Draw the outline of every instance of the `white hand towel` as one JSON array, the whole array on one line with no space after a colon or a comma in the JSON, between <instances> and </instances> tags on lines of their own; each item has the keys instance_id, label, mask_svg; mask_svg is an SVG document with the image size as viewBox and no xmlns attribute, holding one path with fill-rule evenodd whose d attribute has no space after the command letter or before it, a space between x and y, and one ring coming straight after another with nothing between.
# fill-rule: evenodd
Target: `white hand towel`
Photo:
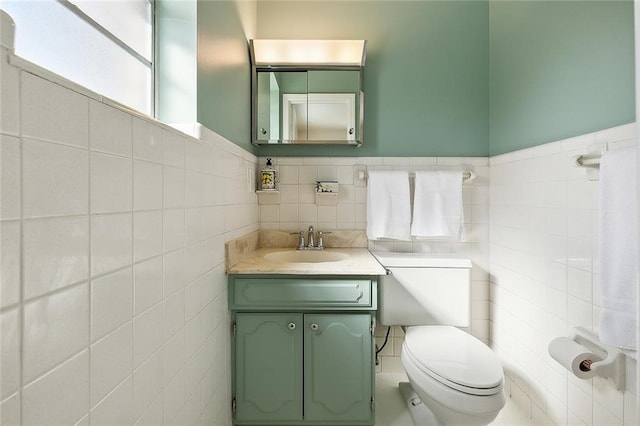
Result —
<instances>
[{"instance_id":1,"label":"white hand towel","mask_svg":"<svg viewBox=\"0 0 640 426\"><path fill-rule=\"evenodd\" d=\"M599 237L600 283L602 306L600 317L600 340L605 344L632 349L636 348L638 267L637 261L638 253L636 150L634 146L610 151L603 155L600 165L600 233Z\"/></svg>"},{"instance_id":2,"label":"white hand towel","mask_svg":"<svg viewBox=\"0 0 640 426\"><path fill-rule=\"evenodd\" d=\"M409 177L407 171L369 171L368 176L367 203L367 235L369 239L387 238L401 240L410 240L410 200Z\"/></svg>"},{"instance_id":3,"label":"white hand towel","mask_svg":"<svg viewBox=\"0 0 640 426\"><path fill-rule=\"evenodd\" d=\"M416 172L413 217L413 221L410 234L419 238L432 238L464 240L464 224L462 190L463 175L461 171L428 171L424 172Z\"/></svg>"}]
</instances>

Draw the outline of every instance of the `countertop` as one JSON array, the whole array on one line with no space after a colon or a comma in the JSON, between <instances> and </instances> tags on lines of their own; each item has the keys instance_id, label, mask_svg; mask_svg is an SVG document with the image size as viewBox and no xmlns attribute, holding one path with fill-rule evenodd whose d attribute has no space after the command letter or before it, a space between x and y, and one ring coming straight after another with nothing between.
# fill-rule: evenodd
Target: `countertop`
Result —
<instances>
[{"instance_id":1,"label":"countertop","mask_svg":"<svg viewBox=\"0 0 640 426\"><path fill-rule=\"evenodd\" d=\"M307 275L385 275L385 270L371 253L365 248L326 248L324 252L336 252L348 254L347 258L339 261L314 263L300 262L283 262L265 259L265 254L296 250L291 248L261 248L247 254L236 263L228 267L227 274L284 274Z\"/></svg>"}]
</instances>

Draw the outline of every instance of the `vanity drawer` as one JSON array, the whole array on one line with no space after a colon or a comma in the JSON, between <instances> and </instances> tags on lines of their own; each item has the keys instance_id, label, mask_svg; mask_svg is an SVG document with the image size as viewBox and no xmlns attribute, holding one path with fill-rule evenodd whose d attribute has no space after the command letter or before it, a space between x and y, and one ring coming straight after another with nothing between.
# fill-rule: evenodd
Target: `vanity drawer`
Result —
<instances>
[{"instance_id":1,"label":"vanity drawer","mask_svg":"<svg viewBox=\"0 0 640 426\"><path fill-rule=\"evenodd\" d=\"M234 310L277 309L305 309L309 310L320 309L377 309L377 293L376 281L369 278L336 279L272 278L230 276L229 299L230 309Z\"/></svg>"}]
</instances>

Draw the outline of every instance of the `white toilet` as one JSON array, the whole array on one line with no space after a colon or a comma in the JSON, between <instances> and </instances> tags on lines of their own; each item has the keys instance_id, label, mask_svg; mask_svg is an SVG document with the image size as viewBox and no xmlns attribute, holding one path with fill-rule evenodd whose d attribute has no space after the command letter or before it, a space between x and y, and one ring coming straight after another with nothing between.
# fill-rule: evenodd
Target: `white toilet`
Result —
<instances>
[{"instance_id":1,"label":"white toilet","mask_svg":"<svg viewBox=\"0 0 640 426\"><path fill-rule=\"evenodd\" d=\"M455 327L468 327L470 323L470 301L471 263L469 259L442 257L436 258L425 254L403 253L373 253L389 273L381 279L380 288L379 324L390 326L396 325L407 326L401 353L401 362L411 383L400 383L400 390L407 401L415 426L440 425L486 425L493 421L506 402L503 393L504 377L502 367L496 354L481 341Z\"/></svg>"}]
</instances>

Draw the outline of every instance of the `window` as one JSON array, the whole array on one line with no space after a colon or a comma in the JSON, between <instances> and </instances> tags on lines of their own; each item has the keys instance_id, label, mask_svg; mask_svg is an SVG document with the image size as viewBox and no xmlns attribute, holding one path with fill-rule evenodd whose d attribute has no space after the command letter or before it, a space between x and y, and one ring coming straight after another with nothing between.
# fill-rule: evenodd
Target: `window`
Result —
<instances>
[{"instance_id":1,"label":"window","mask_svg":"<svg viewBox=\"0 0 640 426\"><path fill-rule=\"evenodd\" d=\"M153 33L154 7L153 0L53 0L39 1L17 0L2 0L0 7L8 13L16 23L15 46L16 54L98 93L148 115L153 115Z\"/></svg>"}]
</instances>

